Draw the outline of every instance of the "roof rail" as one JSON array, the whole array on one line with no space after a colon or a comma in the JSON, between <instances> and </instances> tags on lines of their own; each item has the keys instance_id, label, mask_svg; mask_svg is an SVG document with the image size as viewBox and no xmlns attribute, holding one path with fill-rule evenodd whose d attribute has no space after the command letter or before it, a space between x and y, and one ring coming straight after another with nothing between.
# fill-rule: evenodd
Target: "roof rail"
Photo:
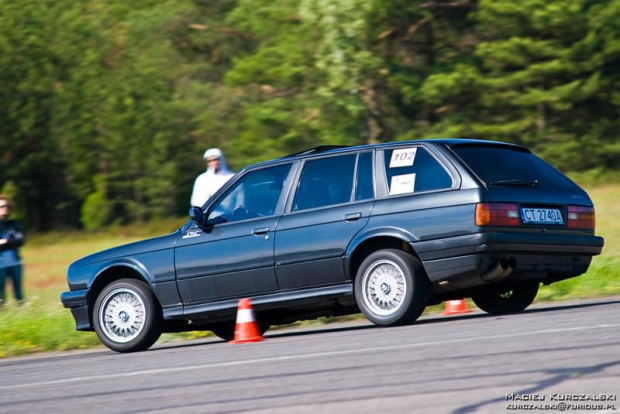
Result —
<instances>
[{"instance_id":1,"label":"roof rail","mask_svg":"<svg viewBox=\"0 0 620 414\"><path fill-rule=\"evenodd\" d=\"M296 153L290 154L283 157L281 158L286 158L304 155L315 154L337 149L351 147L348 145L322 145L324 146L319 146L301 151Z\"/></svg>"}]
</instances>

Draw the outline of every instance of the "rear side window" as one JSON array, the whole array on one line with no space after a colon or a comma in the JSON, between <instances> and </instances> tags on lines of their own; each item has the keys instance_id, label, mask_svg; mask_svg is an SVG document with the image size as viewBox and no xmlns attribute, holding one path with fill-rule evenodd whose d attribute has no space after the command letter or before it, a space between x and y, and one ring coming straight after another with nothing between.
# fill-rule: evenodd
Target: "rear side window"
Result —
<instances>
[{"instance_id":1,"label":"rear side window","mask_svg":"<svg viewBox=\"0 0 620 414\"><path fill-rule=\"evenodd\" d=\"M576 188L573 183L561 173L545 162L531 153L517 148L505 147L497 147L485 145L468 145L466 146L456 146L451 149L471 168L474 173L488 185L509 185L530 184L539 187L561 187Z\"/></svg>"},{"instance_id":2,"label":"rear side window","mask_svg":"<svg viewBox=\"0 0 620 414\"><path fill-rule=\"evenodd\" d=\"M297 211L334 205L343 203L350 202L352 194L356 155L350 155L333 157L309 161L305 163L293 204L292 211Z\"/></svg>"},{"instance_id":3,"label":"rear side window","mask_svg":"<svg viewBox=\"0 0 620 414\"><path fill-rule=\"evenodd\" d=\"M426 149L419 147L408 147L384 151L387 182L390 195L394 195L414 193L452 188L453 183L450 175L444 168Z\"/></svg>"}]
</instances>

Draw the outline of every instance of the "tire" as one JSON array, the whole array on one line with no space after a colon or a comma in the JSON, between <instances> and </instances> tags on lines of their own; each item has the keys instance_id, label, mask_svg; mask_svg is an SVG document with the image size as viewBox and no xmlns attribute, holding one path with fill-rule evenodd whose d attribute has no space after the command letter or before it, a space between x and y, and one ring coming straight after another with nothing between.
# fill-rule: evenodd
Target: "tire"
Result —
<instances>
[{"instance_id":1,"label":"tire","mask_svg":"<svg viewBox=\"0 0 620 414\"><path fill-rule=\"evenodd\" d=\"M354 288L357 305L367 319L376 325L385 326L393 326L407 324L416 320L422 313L427 303L429 296L429 283L422 265L416 258L405 252L393 249L386 249L377 251L369 255L362 263L357 271Z\"/></svg>"},{"instance_id":2,"label":"tire","mask_svg":"<svg viewBox=\"0 0 620 414\"><path fill-rule=\"evenodd\" d=\"M500 315L520 312L526 309L534 300L537 294L539 287L539 282L526 282L507 289L506 287L502 288L497 287L486 292L472 296L473 302L481 309L489 314Z\"/></svg>"},{"instance_id":3,"label":"tire","mask_svg":"<svg viewBox=\"0 0 620 414\"><path fill-rule=\"evenodd\" d=\"M119 352L134 352L146 350L155 343L162 333L162 317L161 308L148 285L142 281L131 279L121 279L110 284L103 289L96 299L93 309L94 328L101 342L110 349Z\"/></svg>"},{"instance_id":4,"label":"tire","mask_svg":"<svg viewBox=\"0 0 620 414\"><path fill-rule=\"evenodd\" d=\"M225 322L210 326L210 329L214 334L225 341L231 341L234 339L235 329L235 322L234 321L230 322ZM270 326L269 324L258 323L259 331L261 336L269 330Z\"/></svg>"}]
</instances>

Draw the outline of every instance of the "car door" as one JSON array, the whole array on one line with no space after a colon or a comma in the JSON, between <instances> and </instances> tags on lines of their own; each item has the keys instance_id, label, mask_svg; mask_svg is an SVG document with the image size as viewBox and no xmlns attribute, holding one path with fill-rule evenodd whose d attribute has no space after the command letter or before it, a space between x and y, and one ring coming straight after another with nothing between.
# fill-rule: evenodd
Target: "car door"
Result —
<instances>
[{"instance_id":1,"label":"car door","mask_svg":"<svg viewBox=\"0 0 620 414\"><path fill-rule=\"evenodd\" d=\"M374 196L374 187L372 175L372 152L366 152L358 158L357 153L308 160L304 163L294 197L288 202L287 211L278 222L275 241L276 278L281 289L290 289L321 286L345 282L344 256L351 239L366 225L371 210ZM356 171L361 171L365 178L364 185L354 186Z\"/></svg>"},{"instance_id":2,"label":"car door","mask_svg":"<svg viewBox=\"0 0 620 414\"><path fill-rule=\"evenodd\" d=\"M247 172L233 183L218 199L208 205L206 216L206 225L201 228L193 226L179 238L175 252L175 264L177 276L177 284L182 301L186 304L260 294L278 289L274 269L274 231L284 206L283 188L291 169L292 163L287 163Z\"/></svg>"}]
</instances>

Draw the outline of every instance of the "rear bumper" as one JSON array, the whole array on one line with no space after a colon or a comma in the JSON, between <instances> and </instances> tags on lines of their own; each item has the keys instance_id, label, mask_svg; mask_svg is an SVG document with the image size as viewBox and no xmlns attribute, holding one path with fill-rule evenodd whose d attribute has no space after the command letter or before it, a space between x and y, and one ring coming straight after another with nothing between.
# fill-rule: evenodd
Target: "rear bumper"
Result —
<instances>
[{"instance_id":1,"label":"rear bumper","mask_svg":"<svg viewBox=\"0 0 620 414\"><path fill-rule=\"evenodd\" d=\"M412 246L419 256L432 283L437 285L435 291L446 291L474 287L488 283L480 277L503 259L513 258L517 264L505 281L538 280L544 283L550 283L577 276L586 272L594 255L599 255L605 242L601 237L586 235L575 235L489 232L425 242L412 243Z\"/></svg>"},{"instance_id":2,"label":"rear bumper","mask_svg":"<svg viewBox=\"0 0 620 414\"><path fill-rule=\"evenodd\" d=\"M64 307L70 309L76 325L76 330L85 331L93 330L90 315L87 298L88 290L79 290L75 291L63 292L60 298Z\"/></svg>"}]
</instances>

